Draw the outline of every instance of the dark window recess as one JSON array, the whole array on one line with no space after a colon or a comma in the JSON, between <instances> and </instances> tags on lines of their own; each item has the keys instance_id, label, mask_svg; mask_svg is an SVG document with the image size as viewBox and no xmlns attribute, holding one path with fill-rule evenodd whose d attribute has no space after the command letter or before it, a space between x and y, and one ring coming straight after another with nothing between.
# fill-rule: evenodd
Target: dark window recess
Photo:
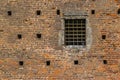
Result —
<instances>
[{"instance_id":1,"label":"dark window recess","mask_svg":"<svg viewBox=\"0 0 120 80\"><path fill-rule=\"evenodd\" d=\"M9 17L10 16L12 15L12 11L9 11L7 12Z\"/></svg>"},{"instance_id":2,"label":"dark window recess","mask_svg":"<svg viewBox=\"0 0 120 80\"><path fill-rule=\"evenodd\" d=\"M80 45L85 46L86 44L86 19L65 19L65 30L64 37L65 45Z\"/></svg>"},{"instance_id":3,"label":"dark window recess","mask_svg":"<svg viewBox=\"0 0 120 80\"><path fill-rule=\"evenodd\" d=\"M19 40L20 39L22 38L22 35L20 34L17 35Z\"/></svg>"},{"instance_id":4,"label":"dark window recess","mask_svg":"<svg viewBox=\"0 0 120 80\"><path fill-rule=\"evenodd\" d=\"M37 38L41 38L41 34L36 34Z\"/></svg>"},{"instance_id":5,"label":"dark window recess","mask_svg":"<svg viewBox=\"0 0 120 80\"><path fill-rule=\"evenodd\" d=\"M91 14L95 14L95 10L91 10Z\"/></svg>"},{"instance_id":6,"label":"dark window recess","mask_svg":"<svg viewBox=\"0 0 120 80\"><path fill-rule=\"evenodd\" d=\"M120 14L120 9L118 9L118 14Z\"/></svg>"},{"instance_id":7,"label":"dark window recess","mask_svg":"<svg viewBox=\"0 0 120 80\"><path fill-rule=\"evenodd\" d=\"M41 15L41 11L39 10L37 10L36 13L37 15Z\"/></svg>"},{"instance_id":8,"label":"dark window recess","mask_svg":"<svg viewBox=\"0 0 120 80\"><path fill-rule=\"evenodd\" d=\"M23 66L24 62L23 61L19 61L19 65L22 66Z\"/></svg>"},{"instance_id":9,"label":"dark window recess","mask_svg":"<svg viewBox=\"0 0 120 80\"><path fill-rule=\"evenodd\" d=\"M60 10L57 10L57 15L60 15Z\"/></svg>"},{"instance_id":10,"label":"dark window recess","mask_svg":"<svg viewBox=\"0 0 120 80\"><path fill-rule=\"evenodd\" d=\"M49 66L50 65L50 61L46 61L46 65Z\"/></svg>"},{"instance_id":11,"label":"dark window recess","mask_svg":"<svg viewBox=\"0 0 120 80\"><path fill-rule=\"evenodd\" d=\"M106 39L106 35L102 35L102 39Z\"/></svg>"},{"instance_id":12,"label":"dark window recess","mask_svg":"<svg viewBox=\"0 0 120 80\"><path fill-rule=\"evenodd\" d=\"M76 66L78 64L78 60L75 60L74 63Z\"/></svg>"},{"instance_id":13,"label":"dark window recess","mask_svg":"<svg viewBox=\"0 0 120 80\"><path fill-rule=\"evenodd\" d=\"M103 60L103 64L107 64L107 60Z\"/></svg>"}]
</instances>

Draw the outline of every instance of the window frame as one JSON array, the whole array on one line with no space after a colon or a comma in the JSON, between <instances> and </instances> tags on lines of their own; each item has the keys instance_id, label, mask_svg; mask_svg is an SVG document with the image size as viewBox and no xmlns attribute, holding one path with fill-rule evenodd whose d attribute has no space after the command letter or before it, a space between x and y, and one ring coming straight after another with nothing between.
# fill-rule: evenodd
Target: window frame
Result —
<instances>
[{"instance_id":1,"label":"window frame","mask_svg":"<svg viewBox=\"0 0 120 80\"><path fill-rule=\"evenodd\" d=\"M64 49L76 49L85 50L89 50L91 48L92 42L92 28L90 27L91 25L89 23L89 17L86 15L65 15L61 17L61 30L60 30L58 35L59 37L58 45L62 47ZM65 27L64 24L65 26L64 19L84 19L82 18L86 19L86 46L78 45L65 45L64 42L64 31Z\"/></svg>"}]
</instances>

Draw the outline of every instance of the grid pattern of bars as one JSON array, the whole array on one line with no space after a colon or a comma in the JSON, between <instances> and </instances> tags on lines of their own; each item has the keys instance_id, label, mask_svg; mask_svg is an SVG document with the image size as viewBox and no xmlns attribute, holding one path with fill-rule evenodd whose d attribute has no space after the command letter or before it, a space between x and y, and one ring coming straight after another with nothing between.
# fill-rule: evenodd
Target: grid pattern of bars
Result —
<instances>
[{"instance_id":1,"label":"grid pattern of bars","mask_svg":"<svg viewBox=\"0 0 120 80\"><path fill-rule=\"evenodd\" d=\"M86 45L86 19L67 19L63 20L65 21L65 38L64 36L65 41L65 45Z\"/></svg>"}]
</instances>

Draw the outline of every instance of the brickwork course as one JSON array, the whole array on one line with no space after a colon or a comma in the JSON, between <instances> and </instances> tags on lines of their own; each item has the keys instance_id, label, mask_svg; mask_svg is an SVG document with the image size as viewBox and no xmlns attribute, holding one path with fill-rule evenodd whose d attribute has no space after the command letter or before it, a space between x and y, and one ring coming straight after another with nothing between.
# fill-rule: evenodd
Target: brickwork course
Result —
<instances>
[{"instance_id":1,"label":"brickwork course","mask_svg":"<svg viewBox=\"0 0 120 80\"><path fill-rule=\"evenodd\" d=\"M120 0L0 0L0 80L120 80L120 9ZM64 30L64 19L68 19L67 18L71 19L76 18L74 19L84 18L87 20L86 25L86 47L79 46L81 47L74 47L74 45L67 47L64 42Z\"/></svg>"}]
</instances>

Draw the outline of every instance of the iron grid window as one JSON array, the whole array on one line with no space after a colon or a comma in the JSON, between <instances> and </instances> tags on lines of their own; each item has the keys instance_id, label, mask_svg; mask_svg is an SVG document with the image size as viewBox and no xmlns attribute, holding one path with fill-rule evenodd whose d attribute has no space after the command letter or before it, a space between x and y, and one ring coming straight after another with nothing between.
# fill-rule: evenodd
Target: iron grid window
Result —
<instances>
[{"instance_id":1,"label":"iron grid window","mask_svg":"<svg viewBox=\"0 0 120 80\"><path fill-rule=\"evenodd\" d=\"M65 21L65 36L64 37L65 41L65 45L86 45L86 19L67 19L63 20Z\"/></svg>"}]
</instances>

